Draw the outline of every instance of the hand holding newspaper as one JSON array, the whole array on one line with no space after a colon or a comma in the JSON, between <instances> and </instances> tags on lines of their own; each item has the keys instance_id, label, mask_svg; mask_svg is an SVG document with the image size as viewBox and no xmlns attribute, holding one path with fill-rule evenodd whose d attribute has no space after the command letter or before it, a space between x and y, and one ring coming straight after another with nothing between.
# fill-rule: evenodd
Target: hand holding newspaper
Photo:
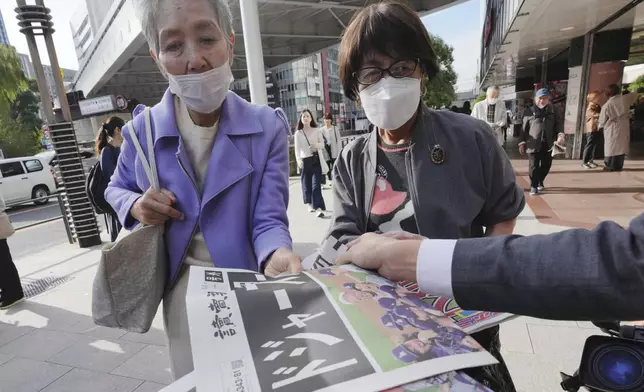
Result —
<instances>
[{"instance_id":1,"label":"hand holding newspaper","mask_svg":"<svg viewBox=\"0 0 644 392\"><path fill-rule=\"evenodd\" d=\"M161 392L213 391L364 391L403 392L408 391L443 392L490 391L485 387L458 370L495 363L495 359L466 334L498 324L513 315L464 311L451 299L422 294L414 282L393 283L373 273L351 265L330 267L347 248L331 238L314 254L304 260L303 267L310 270L301 274L269 278L251 271L191 267L187 299L188 315L195 370L166 388Z\"/></svg>"},{"instance_id":2,"label":"hand holding newspaper","mask_svg":"<svg viewBox=\"0 0 644 392\"><path fill-rule=\"evenodd\" d=\"M457 326L469 334L488 328L495 326L517 316L507 313L503 313L480 311L467 311L460 308L454 299L427 294L421 292L416 282L403 281L398 283L399 286L412 293L426 304L430 305L433 309L441 312L446 316L452 319ZM347 247L332 237L326 240L318 250L303 260L302 264L303 270L309 270L329 267L334 265L338 257L347 251Z\"/></svg>"},{"instance_id":3,"label":"hand holding newspaper","mask_svg":"<svg viewBox=\"0 0 644 392\"><path fill-rule=\"evenodd\" d=\"M332 391L396 392L409 391L486 391L483 387L467 376L452 371L496 363L495 359L449 319L404 289L375 274L351 265L345 265L274 278L246 271L191 267L187 299L188 316L195 369L197 391L274 391L287 392Z\"/></svg>"}]
</instances>

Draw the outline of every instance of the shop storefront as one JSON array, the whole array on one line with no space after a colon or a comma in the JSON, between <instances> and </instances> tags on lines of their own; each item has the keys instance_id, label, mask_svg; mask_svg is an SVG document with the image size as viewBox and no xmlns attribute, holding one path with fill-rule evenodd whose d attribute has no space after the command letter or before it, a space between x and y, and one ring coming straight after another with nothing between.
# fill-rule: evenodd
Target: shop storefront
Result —
<instances>
[{"instance_id":1,"label":"shop storefront","mask_svg":"<svg viewBox=\"0 0 644 392\"><path fill-rule=\"evenodd\" d=\"M482 35L481 68L481 88L493 85L512 85L517 94L512 103L518 110L527 94L531 95L542 85L550 89L552 102L559 107L563 117L569 146L568 157L578 158L582 147L584 126L583 117L586 106L586 96L588 92L602 90L614 83L621 85L625 66L644 61L644 41L640 44L635 37L644 34L644 5L643 0L620 0L604 1L572 0L564 2L553 0L527 0L520 2L509 0L488 0Z\"/></svg>"}]
</instances>

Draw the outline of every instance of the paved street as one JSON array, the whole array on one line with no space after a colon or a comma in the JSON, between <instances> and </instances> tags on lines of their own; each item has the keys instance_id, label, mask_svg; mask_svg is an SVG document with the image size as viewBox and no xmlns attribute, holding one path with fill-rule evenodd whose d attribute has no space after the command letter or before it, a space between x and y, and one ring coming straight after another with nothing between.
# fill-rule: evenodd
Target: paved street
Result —
<instances>
[{"instance_id":1,"label":"paved street","mask_svg":"<svg viewBox=\"0 0 644 392\"><path fill-rule=\"evenodd\" d=\"M84 392L88 391L145 392L157 391L170 382L168 355L160 312L150 332L144 335L134 334L95 326L91 319L91 288L99 256L99 248L82 249L64 242L44 244L43 237L60 229L65 231L59 220L51 223L19 231L10 241L25 287L35 295L29 301L7 311L0 311L0 392ZM501 325L503 353L519 392L559 392L559 371L572 373L578 365L584 341L588 336L601 333L590 324L571 321L554 321L521 317ZM292 178L289 214L296 252L304 256L314 250L326 231L330 220L317 218L302 204L299 182ZM550 224L557 221L560 199L554 196L551 211L535 214L532 207L544 209L538 202L541 198L529 198L528 206L519 217L516 230L519 234L550 233L562 230L565 226ZM574 171L573 162L556 161L549 182L557 185ZM607 179L606 173L585 173L587 187ZM624 183L609 191L618 194L625 189L632 189L634 185ZM18 239L32 242L33 250L27 251L19 247ZM324 197L330 205L330 191L324 190ZM556 187L549 195L556 196L559 192ZM580 196L564 195L563 199ZM619 205L604 208L616 209ZM614 175L631 178L621 174Z\"/></svg>"}]
</instances>

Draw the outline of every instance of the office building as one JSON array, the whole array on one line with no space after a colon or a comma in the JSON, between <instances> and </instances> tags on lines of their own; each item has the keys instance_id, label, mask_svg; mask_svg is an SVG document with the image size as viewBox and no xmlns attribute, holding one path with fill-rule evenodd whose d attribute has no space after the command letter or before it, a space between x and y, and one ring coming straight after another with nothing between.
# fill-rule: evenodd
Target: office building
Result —
<instances>
[{"instance_id":1,"label":"office building","mask_svg":"<svg viewBox=\"0 0 644 392\"><path fill-rule=\"evenodd\" d=\"M4 20L2 14L0 10L0 44L9 45L10 45L8 35L6 30Z\"/></svg>"},{"instance_id":2,"label":"office building","mask_svg":"<svg viewBox=\"0 0 644 392\"><path fill-rule=\"evenodd\" d=\"M92 32L95 37L97 35L103 22L108 14L111 7L115 0L83 0L86 4L86 8Z\"/></svg>"},{"instance_id":3,"label":"office building","mask_svg":"<svg viewBox=\"0 0 644 392\"><path fill-rule=\"evenodd\" d=\"M29 79L35 79L36 77L34 69L30 59L29 55L20 53L17 53L17 54L19 58L24 75Z\"/></svg>"},{"instance_id":4,"label":"office building","mask_svg":"<svg viewBox=\"0 0 644 392\"><path fill-rule=\"evenodd\" d=\"M83 64L85 62L88 55L88 51L92 44L94 35L91 25L86 3L82 0L79 7L72 16L69 23L74 43L77 58L79 65Z\"/></svg>"}]
</instances>

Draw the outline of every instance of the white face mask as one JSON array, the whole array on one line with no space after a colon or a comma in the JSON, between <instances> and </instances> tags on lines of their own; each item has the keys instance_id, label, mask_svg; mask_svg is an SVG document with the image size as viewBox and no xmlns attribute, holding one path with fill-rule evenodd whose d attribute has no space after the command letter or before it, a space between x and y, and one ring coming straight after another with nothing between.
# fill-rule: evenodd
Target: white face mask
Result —
<instances>
[{"instance_id":1,"label":"white face mask","mask_svg":"<svg viewBox=\"0 0 644 392\"><path fill-rule=\"evenodd\" d=\"M498 98L488 98L487 100L488 104L493 105L497 104L498 100Z\"/></svg>"},{"instance_id":2,"label":"white face mask","mask_svg":"<svg viewBox=\"0 0 644 392\"><path fill-rule=\"evenodd\" d=\"M200 113L211 113L220 108L225 98L230 86L234 79L228 59L222 66L199 74L175 75L167 74L170 91L174 94L178 96L187 107Z\"/></svg>"},{"instance_id":3,"label":"white face mask","mask_svg":"<svg viewBox=\"0 0 644 392\"><path fill-rule=\"evenodd\" d=\"M539 109L544 109L547 105L539 103L536 104Z\"/></svg>"},{"instance_id":4,"label":"white face mask","mask_svg":"<svg viewBox=\"0 0 644 392\"><path fill-rule=\"evenodd\" d=\"M420 100L420 80L413 78L401 78L385 77L376 83L368 87L359 93L361 104L369 121L379 128L387 130L394 130L399 128L407 122L413 115L417 111Z\"/></svg>"}]
</instances>

